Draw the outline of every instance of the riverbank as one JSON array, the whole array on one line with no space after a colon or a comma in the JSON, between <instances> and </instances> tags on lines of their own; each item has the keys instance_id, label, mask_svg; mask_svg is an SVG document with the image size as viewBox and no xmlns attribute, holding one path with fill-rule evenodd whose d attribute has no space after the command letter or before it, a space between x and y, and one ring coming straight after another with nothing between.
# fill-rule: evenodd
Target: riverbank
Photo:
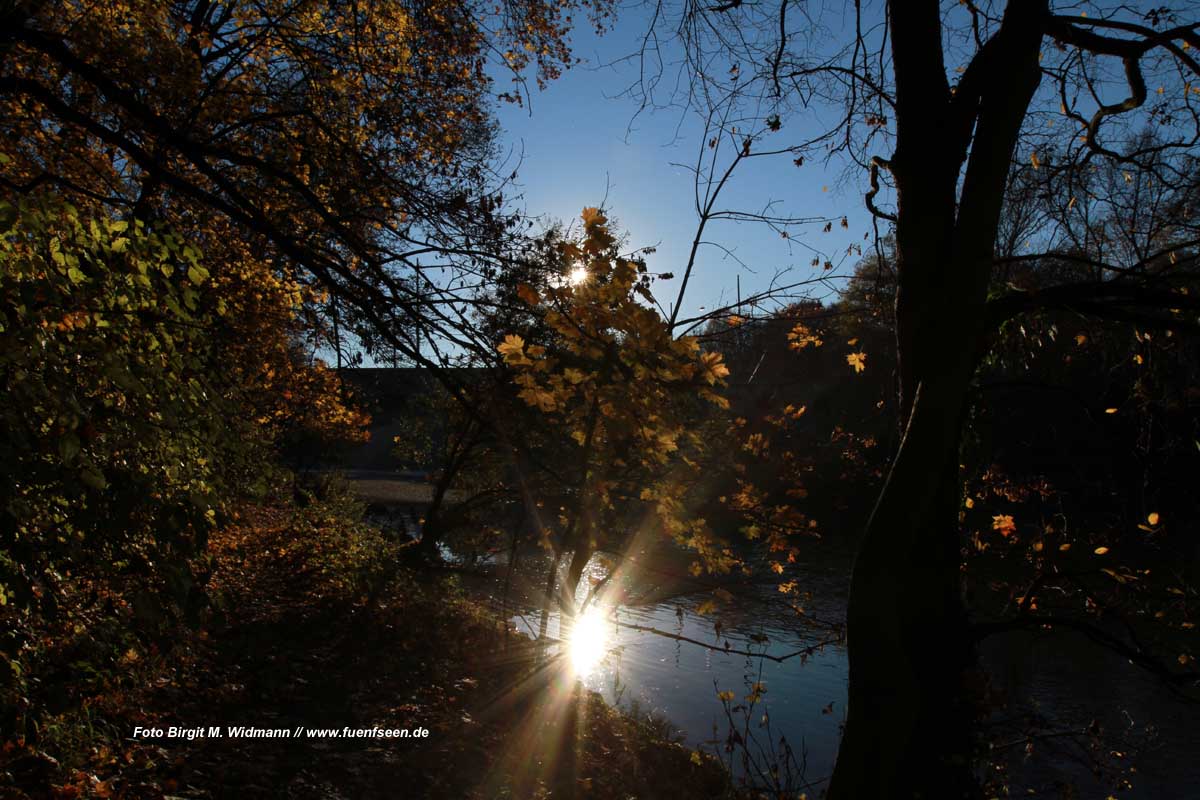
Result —
<instances>
[{"instance_id":1,"label":"riverbank","mask_svg":"<svg viewBox=\"0 0 1200 800\"><path fill-rule=\"evenodd\" d=\"M93 683L63 687L61 702L38 721L36 737L5 742L0 762L0 798L114 797L149 798L297 797L301 798L426 797L530 797L649 798L685 795L717 797L730 791L727 775L713 760L671 741L667 726L621 714L579 685L560 662L540 663L530 641L461 593L453 576L400 568L397 544L356 519L353 502L246 506L236 521L215 532L209 544L211 604L200 625L150 642L143 637L98 670ZM413 736L339 735L343 731L402 731ZM271 736L236 736L234 728L274 731Z\"/></svg>"}]
</instances>

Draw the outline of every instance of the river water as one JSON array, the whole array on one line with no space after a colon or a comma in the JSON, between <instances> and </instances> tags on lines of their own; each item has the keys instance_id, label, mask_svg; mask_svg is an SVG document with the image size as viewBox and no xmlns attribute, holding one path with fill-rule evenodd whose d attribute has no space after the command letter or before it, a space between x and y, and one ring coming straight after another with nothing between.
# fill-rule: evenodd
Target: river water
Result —
<instances>
[{"instance_id":1,"label":"river water","mask_svg":"<svg viewBox=\"0 0 1200 800\"><path fill-rule=\"evenodd\" d=\"M603 658L579 677L616 707L657 718L689 746L719 755L737 776L762 786L775 779L769 769L778 768L779 781L817 797L832 768L846 707L847 655L832 627L843 621L850 566L849 554L821 544L785 576L797 582L800 594L790 600L777 592L777 583L728 582L721 586L726 599L714 609L700 608L714 597L712 586L697 588L674 569L668 579L654 579L644 570L597 594L615 600L605 610ZM1000 701L986 726L996 749L987 772L1006 781L1013 796L1161 799L1200 797L1200 709L1179 699L1139 669L1079 638L1059 635L1010 634L986 641L980 651ZM541 589L548 561L542 554L523 554L510 572L507 553L477 561L478 571L464 576L464 586L532 638L542 633ZM575 600L580 603L608 569L593 558ZM553 639L563 639L559 613L551 610L543 634ZM731 729L748 745L728 747ZM811 651L780 662L759 656L781 657L806 649Z\"/></svg>"},{"instance_id":2,"label":"river water","mask_svg":"<svg viewBox=\"0 0 1200 800\"><path fill-rule=\"evenodd\" d=\"M802 593L803 618L777 590L777 584L729 584L733 599L702 615L699 607L714 595L708 590L640 603L638 595L626 593L605 622L609 655L580 678L617 707L662 718L689 745L720 756L736 776L759 786L772 782L771 768L785 763L781 736L796 756L780 782L816 798L832 770L846 708L848 663L845 648L826 624L843 621L850 563L846 553L817 549L812 560L793 565L785 577L796 581ZM1012 796L1150 800L1200 797L1200 718L1197 707L1180 699L1147 673L1078 636L1056 634L1010 634L985 641L979 652L991 678L997 708L985 722L985 734L995 747L991 764L980 774L1007 785ZM501 603L503 580L476 587L522 631L535 638L540 632L539 594L524 596L512 587L534 584L508 581L508 600ZM559 614L551 611L544 635L562 639ZM607 572L595 559L584 576L601 577ZM727 747L731 729L750 745ZM782 657L804 650L812 652L777 662L758 655ZM733 692L733 701L722 702L718 692ZM754 684L764 691L751 705ZM576 602L584 602L587 590L581 585ZM536 574L543 576L546 562L541 560Z\"/></svg>"},{"instance_id":3,"label":"river water","mask_svg":"<svg viewBox=\"0 0 1200 800\"><path fill-rule=\"evenodd\" d=\"M726 583L733 598L702 614L700 607L714 596L708 589L655 602L642 602L629 597L605 615L606 657L580 677L584 684L618 707L666 720L687 744L719 755L737 775L748 775L762 784L774 765L781 781L797 788L818 786L832 769L846 700L846 655L839 631L829 628L844 616L845 572L811 564L802 569L806 585L802 618L778 592L775 584ZM529 612L511 616L516 628L532 635L539 633L541 612L534 603ZM551 611L546 634L561 639L560 616ZM585 576L603 577L605 570L593 559ZM749 745L728 747L731 730ZM587 590L582 584L577 601L583 603ZM784 758L789 746L794 757Z\"/></svg>"}]
</instances>

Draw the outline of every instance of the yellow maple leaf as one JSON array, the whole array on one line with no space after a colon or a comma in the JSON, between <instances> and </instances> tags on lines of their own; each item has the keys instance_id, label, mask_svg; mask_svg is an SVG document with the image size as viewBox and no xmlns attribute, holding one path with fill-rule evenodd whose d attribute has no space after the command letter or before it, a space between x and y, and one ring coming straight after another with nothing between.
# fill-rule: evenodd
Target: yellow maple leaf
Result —
<instances>
[{"instance_id":1,"label":"yellow maple leaf","mask_svg":"<svg viewBox=\"0 0 1200 800\"><path fill-rule=\"evenodd\" d=\"M725 366L721 354L709 352L711 353L704 353L701 358L705 368L705 378L709 384L715 384L718 380L722 380L730 374L729 369Z\"/></svg>"},{"instance_id":2,"label":"yellow maple leaf","mask_svg":"<svg viewBox=\"0 0 1200 800\"><path fill-rule=\"evenodd\" d=\"M507 363L514 364L527 363L528 359L525 356L524 349L525 341L518 335L510 334L505 336L504 341L496 347L498 351Z\"/></svg>"},{"instance_id":3,"label":"yellow maple leaf","mask_svg":"<svg viewBox=\"0 0 1200 800\"><path fill-rule=\"evenodd\" d=\"M604 224L607 220L599 208L593 207L585 207L581 213L581 217L585 225Z\"/></svg>"},{"instance_id":4,"label":"yellow maple leaf","mask_svg":"<svg viewBox=\"0 0 1200 800\"><path fill-rule=\"evenodd\" d=\"M797 323L788 334L789 345L792 349L799 350L809 346L818 347L823 346L823 341L806 326L802 323Z\"/></svg>"},{"instance_id":5,"label":"yellow maple leaf","mask_svg":"<svg viewBox=\"0 0 1200 800\"><path fill-rule=\"evenodd\" d=\"M554 410L557 406L557 400L553 394L543 389L534 387L522 389L517 395L521 398L529 405L537 408L543 412L549 412Z\"/></svg>"},{"instance_id":6,"label":"yellow maple leaf","mask_svg":"<svg viewBox=\"0 0 1200 800\"><path fill-rule=\"evenodd\" d=\"M1006 537L1016 532L1016 525L1012 515L994 515L993 520L992 529L998 531L1002 536Z\"/></svg>"},{"instance_id":7,"label":"yellow maple leaf","mask_svg":"<svg viewBox=\"0 0 1200 800\"><path fill-rule=\"evenodd\" d=\"M866 354L862 352L848 354L846 357L847 363L854 368L856 373L862 373L865 369Z\"/></svg>"}]
</instances>

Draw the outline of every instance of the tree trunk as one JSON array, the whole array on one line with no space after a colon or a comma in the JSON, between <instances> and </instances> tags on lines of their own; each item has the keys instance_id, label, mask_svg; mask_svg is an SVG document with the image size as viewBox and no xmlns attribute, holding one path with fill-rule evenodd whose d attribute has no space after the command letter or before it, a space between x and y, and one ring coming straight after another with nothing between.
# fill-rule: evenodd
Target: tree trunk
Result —
<instances>
[{"instance_id":1,"label":"tree trunk","mask_svg":"<svg viewBox=\"0 0 1200 800\"><path fill-rule=\"evenodd\" d=\"M435 486L433 499L426 510L421 530L421 538L418 543L418 550L424 558L433 558L437 553L437 548L442 538L443 532L442 517L444 512L445 498L457 470L447 467L443 472Z\"/></svg>"},{"instance_id":2,"label":"tree trunk","mask_svg":"<svg viewBox=\"0 0 1200 800\"><path fill-rule=\"evenodd\" d=\"M539 626L538 638L543 640L547 637L549 618L554 601L554 593L556 589L558 570L562 555L562 551L556 548L554 557L548 570L543 600L542 611ZM560 615L560 630L562 625Z\"/></svg>"},{"instance_id":3,"label":"tree trunk","mask_svg":"<svg viewBox=\"0 0 1200 800\"><path fill-rule=\"evenodd\" d=\"M569 595L572 600L576 597L579 583L582 577L583 572L591 558L594 551L587 536L581 536L573 552L564 589ZM567 604L563 607L574 609L574 604Z\"/></svg>"},{"instance_id":4,"label":"tree trunk","mask_svg":"<svg viewBox=\"0 0 1200 800\"><path fill-rule=\"evenodd\" d=\"M1020 128L1040 78L1038 62L1046 0L1011 0L1000 29L974 57L954 92L947 86L937 2L918 4L890 4L897 107L897 147L891 164L898 200L896 237L898 254L897 333L903 439L861 543L853 571L848 611L849 685L848 716L828 794L829 800L865 800L869 798L959 798L973 795L972 710L963 678L974 662L961 590L958 519L960 434L971 380L988 332L982 328L998 222L1011 159Z\"/></svg>"},{"instance_id":5,"label":"tree trunk","mask_svg":"<svg viewBox=\"0 0 1200 800\"><path fill-rule=\"evenodd\" d=\"M437 547L443 537L445 528L444 521L446 495L458 474L468 462L472 452L479 442L482 427L472 422L469 427L452 446L449 457L435 486L434 495L426 513L418 548L424 558L434 558L437 553Z\"/></svg>"},{"instance_id":6,"label":"tree trunk","mask_svg":"<svg viewBox=\"0 0 1200 800\"><path fill-rule=\"evenodd\" d=\"M969 373L966 363L944 381L919 384L910 422L890 476L877 503L855 563L848 613L850 675L848 715L829 798L963 797L970 794L970 709L962 700L963 674L972 661L959 583L959 550L957 522L959 426Z\"/></svg>"}]
</instances>

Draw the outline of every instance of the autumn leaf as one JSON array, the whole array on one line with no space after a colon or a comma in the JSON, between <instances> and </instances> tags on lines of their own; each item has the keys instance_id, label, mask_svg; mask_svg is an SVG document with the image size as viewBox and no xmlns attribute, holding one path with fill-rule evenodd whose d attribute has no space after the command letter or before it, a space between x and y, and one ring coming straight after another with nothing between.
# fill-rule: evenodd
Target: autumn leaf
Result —
<instances>
[{"instance_id":1,"label":"autumn leaf","mask_svg":"<svg viewBox=\"0 0 1200 800\"><path fill-rule=\"evenodd\" d=\"M701 356L702 362L705 368L705 378L710 385L715 384L718 380L722 380L730 374L729 370L723 362L723 359L720 353L709 352L705 353Z\"/></svg>"},{"instance_id":2,"label":"autumn leaf","mask_svg":"<svg viewBox=\"0 0 1200 800\"><path fill-rule=\"evenodd\" d=\"M517 394L522 399L529 405L537 408L544 413L553 411L557 408L558 404L557 398L551 393L543 389L535 387L527 387Z\"/></svg>"},{"instance_id":3,"label":"autumn leaf","mask_svg":"<svg viewBox=\"0 0 1200 800\"><path fill-rule=\"evenodd\" d=\"M517 286L517 293L521 300L531 306L535 306L539 304L541 299L537 292L532 287L527 284L522 283Z\"/></svg>"},{"instance_id":4,"label":"autumn leaf","mask_svg":"<svg viewBox=\"0 0 1200 800\"><path fill-rule=\"evenodd\" d=\"M769 440L760 433L754 433L749 436L743 445L743 449L755 456L760 456L769 449Z\"/></svg>"},{"instance_id":5,"label":"autumn leaf","mask_svg":"<svg viewBox=\"0 0 1200 800\"><path fill-rule=\"evenodd\" d=\"M520 336L513 334L505 335L504 341L497 348L497 349L507 364L514 365L525 364L529 362L525 355L524 350L525 341Z\"/></svg>"},{"instance_id":6,"label":"autumn leaf","mask_svg":"<svg viewBox=\"0 0 1200 800\"><path fill-rule=\"evenodd\" d=\"M1016 525L1012 515L993 515L992 529L1000 533L1002 536L1007 537L1016 532Z\"/></svg>"},{"instance_id":7,"label":"autumn leaf","mask_svg":"<svg viewBox=\"0 0 1200 800\"><path fill-rule=\"evenodd\" d=\"M581 217L586 226L598 225L602 225L608 221L599 208L592 207L585 207L581 213Z\"/></svg>"},{"instance_id":8,"label":"autumn leaf","mask_svg":"<svg viewBox=\"0 0 1200 800\"><path fill-rule=\"evenodd\" d=\"M847 354L846 360L849 365L853 367L856 373L862 373L865 369L866 354L862 352Z\"/></svg>"},{"instance_id":9,"label":"autumn leaf","mask_svg":"<svg viewBox=\"0 0 1200 800\"><path fill-rule=\"evenodd\" d=\"M823 340L802 323L797 323L788 334L789 347L795 350L800 350L810 346L819 347L823 345Z\"/></svg>"}]
</instances>

